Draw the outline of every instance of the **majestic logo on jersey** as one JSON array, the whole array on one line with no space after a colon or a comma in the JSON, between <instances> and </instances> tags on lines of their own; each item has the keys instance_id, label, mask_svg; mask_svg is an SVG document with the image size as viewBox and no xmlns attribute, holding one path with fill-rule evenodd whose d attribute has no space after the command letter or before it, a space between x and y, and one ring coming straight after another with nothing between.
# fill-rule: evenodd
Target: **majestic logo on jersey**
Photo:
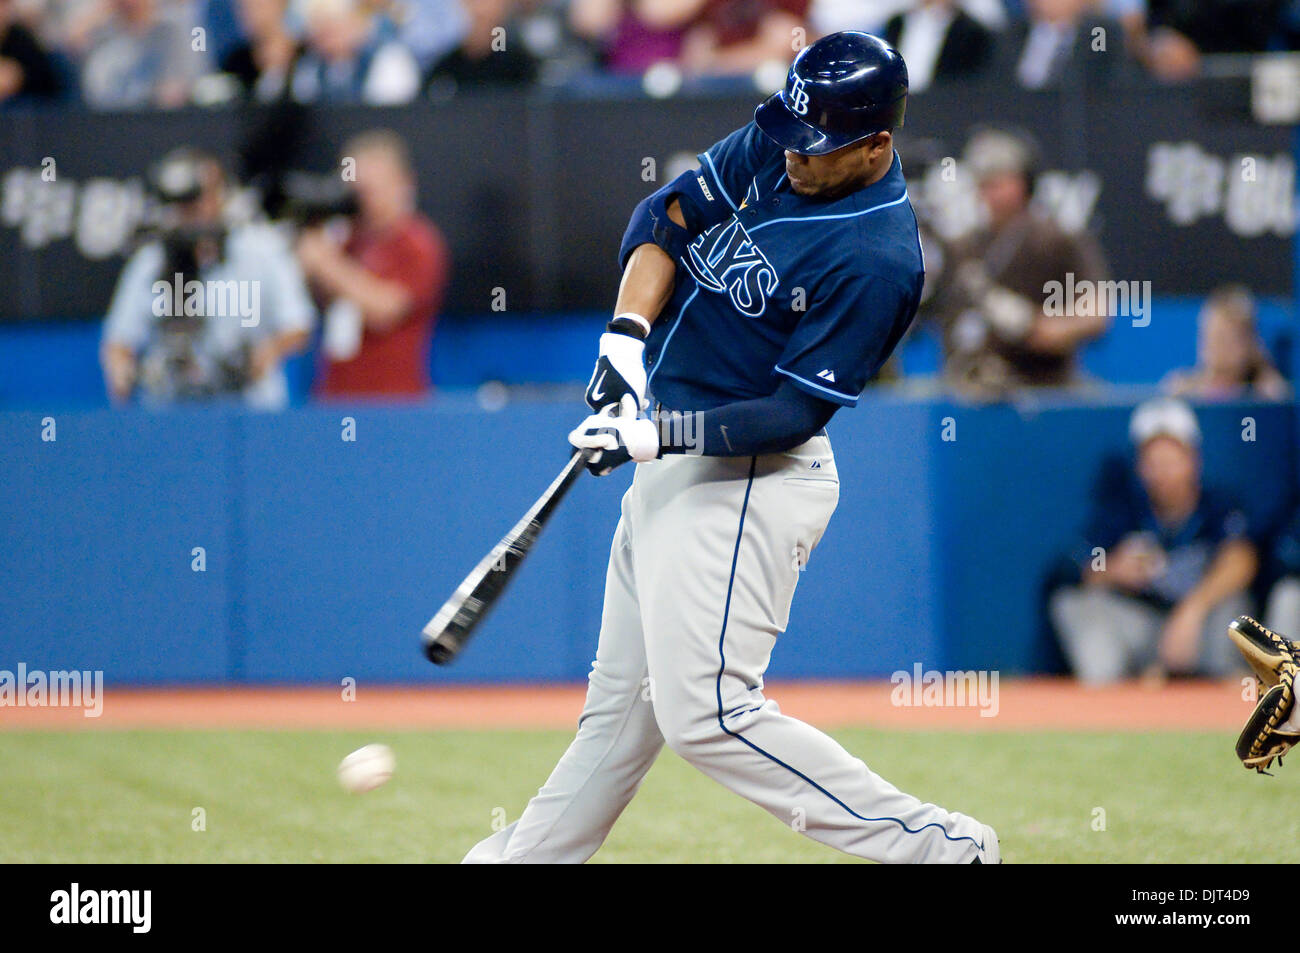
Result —
<instances>
[{"instance_id":1,"label":"majestic logo on jersey","mask_svg":"<svg viewBox=\"0 0 1300 953\"><path fill-rule=\"evenodd\" d=\"M804 81L796 75L792 80L790 89L787 95L791 111L800 116L806 115L809 107L809 96Z\"/></svg>"},{"instance_id":2,"label":"majestic logo on jersey","mask_svg":"<svg viewBox=\"0 0 1300 953\"><path fill-rule=\"evenodd\" d=\"M717 293L727 293L735 307L746 316L759 317L764 313L769 298L779 284L779 278L774 268L735 217L704 232L688 249L682 260L702 288Z\"/></svg>"}]
</instances>

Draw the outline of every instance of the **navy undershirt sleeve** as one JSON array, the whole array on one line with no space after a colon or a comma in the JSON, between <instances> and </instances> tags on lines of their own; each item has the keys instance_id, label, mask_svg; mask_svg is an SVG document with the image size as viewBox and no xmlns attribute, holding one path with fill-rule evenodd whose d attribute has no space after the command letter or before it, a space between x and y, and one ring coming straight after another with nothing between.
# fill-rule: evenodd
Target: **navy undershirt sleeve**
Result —
<instances>
[{"instance_id":1,"label":"navy undershirt sleeve","mask_svg":"<svg viewBox=\"0 0 1300 953\"><path fill-rule=\"evenodd\" d=\"M662 453L685 453L709 456L745 456L786 451L804 443L824 427L838 408L836 404L811 395L785 380L773 394L766 397L736 402L709 410L682 414L662 414L659 421Z\"/></svg>"}]
</instances>

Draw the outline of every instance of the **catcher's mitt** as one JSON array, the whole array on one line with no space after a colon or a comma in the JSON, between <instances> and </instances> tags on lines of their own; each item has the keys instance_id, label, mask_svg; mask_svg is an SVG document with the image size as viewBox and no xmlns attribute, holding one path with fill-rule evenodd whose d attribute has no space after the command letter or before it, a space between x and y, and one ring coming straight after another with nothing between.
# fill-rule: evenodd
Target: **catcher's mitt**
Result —
<instances>
[{"instance_id":1,"label":"catcher's mitt","mask_svg":"<svg viewBox=\"0 0 1300 953\"><path fill-rule=\"evenodd\" d=\"M1300 671L1300 646L1265 627L1251 617L1242 615L1229 625L1228 635L1253 668L1264 691L1237 741L1236 752L1245 767L1264 773L1276 757L1280 766L1283 757L1300 739L1300 729L1290 722L1295 703L1295 680Z\"/></svg>"}]
</instances>

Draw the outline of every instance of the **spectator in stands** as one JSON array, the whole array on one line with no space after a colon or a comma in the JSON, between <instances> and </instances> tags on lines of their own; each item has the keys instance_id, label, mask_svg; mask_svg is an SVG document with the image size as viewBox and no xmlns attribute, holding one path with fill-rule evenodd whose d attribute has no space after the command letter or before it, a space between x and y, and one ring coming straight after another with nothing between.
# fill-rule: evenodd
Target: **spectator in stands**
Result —
<instances>
[{"instance_id":1,"label":"spectator in stands","mask_svg":"<svg viewBox=\"0 0 1300 953\"><path fill-rule=\"evenodd\" d=\"M1209 400L1231 400L1244 399L1285 400L1289 395L1289 388L1285 379L1272 364L1257 329L1255 301L1249 290L1239 286L1225 286L1212 291L1201 309L1198 340L1198 363L1196 367L1172 373L1165 381L1165 389L1176 395Z\"/></svg>"},{"instance_id":2,"label":"spectator in stands","mask_svg":"<svg viewBox=\"0 0 1300 953\"><path fill-rule=\"evenodd\" d=\"M289 31L287 21L287 0L237 0L238 17L245 39L222 59L221 70L237 78L247 97L262 102L278 101L287 94L289 79L297 62L305 53L305 45Z\"/></svg>"},{"instance_id":3,"label":"spectator in stands","mask_svg":"<svg viewBox=\"0 0 1300 953\"><path fill-rule=\"evenodd\" d=\"M1147 0L1094 0L1093 11L1101 16L1118 21L1125 25L1126 32L1131 26L1145 25L1148 12Z\"/></svg>"},{"instance_id":4,"label":"spectator in stands","mask_svg":"<svg viewBox=\"0 0 1300 953\"><path fill-rule=\"evenodd\" d=\"M469 19L461 0L407 0L400 8L401 14L397 16L398 38L414 55L423 76L438 59L460 44L468 28Z\"/></svg>"},{"instance_id":5,"label":"spectator in stands","mask_svg":"<svg viewBox=\"0 0 1300 953\"><path fill-rule=\"evenodd\" d=\"M431 335L449 277L449 254L440 232L416 207L416 181L405 143L392 132L378 131L363 134L346 146L344 154L356 162L355 192L359 209L346 240L340 244L324 226L304 230L298 242L298 257L317 295L327 305L324 344L325 365L315 389L321 397L359 396L420 397L430 389L428 366Z\"/></svg>"},{"instance_id":6,"label":"spectator in stands","mask_svg":"<svg viewBox=\"0 0 1300 953\"><path fill-rule=\"evenodd\" d=\"M1026 89L1051 89L1071 82L1094 83L1103 80L1127 62L1123 48L1123 30L1119 23L1097 13L1094 0L1026 0L1027 19L1013 23L1008 29L1002 43L1002 73L1012 76Z\"/></svg>"},{"instance_id":7,"label":"spectator in stands","mask_svg":"<svg viewBox=\"0 0 1300 953\"><path fill-rule=\"evenodd\" d=\"M1259 52L1286 44L1286 0L1146 0L1145 41L1138 50L1141 61L1156 78L1171 82L1187 80L1199 75L1203 54Z\"/></svg>"},{"instance_id":8,"label":"spectator in stands","mask_svg":"<svg viewBox=\"0 0 1300 953\"><path fill-rule=\"evenodd\" d=\"M1147 21L1147 0L1094 0L1093 12L1104 18L1112 19L1120 24L1129 53L1141 61L1148 42Z\"/></svg>"},{"instance_id":9,"label":"spectator in stands","mask_svg":"<svg viewBox=\"0 0 1300 953\"><path fill-rule=\"evenodd\" d=\"M111 14L110 0L14 0L17 17L36 37L45 49L79 56L85 52L89 39L89 33L108 19Z\"/></svg>"},{"instance_id":10,"label":"spectator in stands","mask_svg":"<svg viewBox=\"0 0 1300 953\"><path fill-rule=\"evenodd\" d=\"M315 315L302 276L287 241L269 225L229 225L225 222L227 179L220 162L212 155L185 148L167 154L150 178L170 214L162 234L138 248L119 277L105 324L101 353L108 394L118 404L138 393L145 402L155 404L241 395L246 403L259 409L281 409L289 399L282 361L307 346Z\"/></svg>"},{"instance_id":11,"label":"spectator in stands","mask_svg":"<svg viewBox=\"0 0 1300 953\"><path fill-rule=\"evenodd\" d=\"M194 82L206 69L206 54L192 45L190 28L182 19L182 8L166 5L157 0L112 0L107 19L90 31L87 52L81 65L82 98L91 106L103 109L126 109L150 106L173 108L186 104Z\"/></svg>"},{"instance_id":12,"label":"spectator in stands","mask_svg":"<svg viewBox=\"0 0 1300 953\"><path fill-rule=\"evenodd\" d=\"M1165 673L1228 676L1240 667L1240 658L1224 635L1231 619L1250 610L1248 591L1258 569L1258 554L1247 533L1247 520L1231 499L1201 484L1200 432L1194 412L1183 401L1159 397L1140 406L1131 418L1130 433L1136 452L1137 485L1130 479L1116 492L1097 500L1095 514L1085 542L1076 554L1081 580L1058 589L1050 598L1051 616L1067 660L1078 677L1088 684L1102 684L1141 674Z\"/></svg>"},{"instance_id":13,"label":"spectator in stands","mask_svg":"<svg viewBox=\"0 0 1300 953\"><path fill-rule=\"evenodd\" d=\"M910 92L922 92L935 82L970 78L984 72L990 63L994 47L994 37L988 29L960 8L956 0L922 0L913 9L892 17L885 26L884 37L898 49L907 64Z\"/></svg>"},{"instance_id":14,"label":"spectator in stands","mask_svg":"<svg viewBox=\"0 0 1300 953\"><path fill-rule=\"evenodd\" d=\"M519 0L513 22L515 29L522 39L524 47L538 63L538 82L552 86L562 84L571 77L590 70L596 63L593 45L589 39L576 33L572 24L571 0Z\"/></svg>"},{"instance_id":15,"label":"spectator in stands","mask_svg":"<svg viewBox=\"0 0 1300 953\"><path fill-rule=\"evenodd\" d=\"M811 0L808 16L811 35L820 36L843 30L861 30L882 36L890 19L916 9L924 0ZM956 5L964 12L978 21L988 30L999 31L1005 27L1008 19L1004 0L958 0Z\"/></svg>"},{"instance_id":16,"label":"spectator in stands","mask_svg":"<svg viewBox=\"0 0 1300 953\"><path fill-rule=\"evenodd\" d=\"M1038 163L1035 145L1021 134L989 129L976 133L966 147L964 164L976 178L989 223L946 247L942 285L935 291L934 314L943 338L945 383L952 389L975 398L1000 398L1021 387L1067 387L1083 383L1075 355L1082 345L1104 333L1110 322L1099 296L1049 305L1048 287L1051 282L1080 288L1105 279L1106 265L1097 243L1087 234L1069 234L1030 202Z\"/></svg>"},{"instance_id":17,"label":"spectator in stands","mask_svg":"<svg viewBox=\"0 0 1300 953\"><path fill-rule=\"evenodd\" d=\"M860 30L878 35L883 35L886 23L894 16L906 12L916 6L917 0L811 0L807 13L808 24L811 38L845 30Z\"/></svg>"},{"instance_id":18,"label":"spectator in stands","mask_svg":"<svg viewBox=\"0 0 1300 953\"><path fill-rule=\"evenodd\" d=\"M1263 52L1268 49L1281 20L1286 0L1147 0L1149 27L1153 30L1166 30L1179 35L1191 43L1196 51L1203 54Z\"/></svg>"},{"instance_id":19,"label":"spectator in stands","mask_svg":"<svg viewBox=\"0 0 1300 953\"><path fill-rule=\"evenodd\" d=\"M771 63L788 64L796 53L798 40L807 40L805 18L810 0L683 0L696 6L696 16L683 41L680 63L686 72L696 75L723 75L746 76Z\"/></svg>"},{"instance_id":20,"label":"spectator in stands","mask_svg":"<svg viewBox=\"0 0 1300 953\"><path fill-rule=\"evenodd\" d=\"M417 95L420 84L419 68L412 53L395 40L384 41L379 37L375 15L358 0L309 0L305 6L307 51L295 64L291 78L291 96L298 102L364 103L371 105L392 105L408 102Z\"/></svg>"},{"instance_id":21,"label":"spectator in stands","mask_svg":"<svg viewBox=\"0 0 1300 953\"><path fill-rule=\"evenodd\" d=\"M447 88L453 92L459 88L479 86L527 86L537 79L538 64L525 45L520 31L507 25L514 11L514 0L463 0L469 19L469 25L462 43L436 62L429 76L429 82L433 88Z\"/></svg>"},{"instance_id":22,"label":"spectator in stands","mask_svg":"<svg viewBox=\"0 0 1300 953\"><path fill-rule=\"evenodd\" d=\"M54 62L35 37L18 19L14 0L0 0L0 104L53 98L60 95L62 84Z\"/></svg>"},{"instance_id":23,"label":"spectator in stands","mask_svg":"<svg viewBox=\"0 0 1300 953\"><path fill-rule=\"evenodd\" d=\"M570 9L570 20L573 30L600 49L603 68L617 74L639 75L658 62L675 62L680 55L686 30L698 13L698 4L692 1L664 3L659 0L573 0Z\"/></svg>"}]
</instances>

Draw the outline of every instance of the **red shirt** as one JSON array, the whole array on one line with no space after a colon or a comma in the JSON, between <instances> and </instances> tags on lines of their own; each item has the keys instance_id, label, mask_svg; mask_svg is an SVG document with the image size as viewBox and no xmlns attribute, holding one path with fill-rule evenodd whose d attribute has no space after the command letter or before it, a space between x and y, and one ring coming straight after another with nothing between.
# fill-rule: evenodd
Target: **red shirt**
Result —
<instances>
[{"instance_id":1,"label":"red shirt","mask_svg":"<svg viewBox=\"0 0 1300 953\"><path fill-rule=\"evenodd\" d=\"M316 389L321 396L421 396L429 393L429 347L436 316L440 309L450 273L449 252L440 231L427 219L416 212L383 234L355 229L345 247L345 253L378 278L403 284L413 300L409 311L393 329L381 332L365 326L357 354L347 361L326 360L323 376Z\"/></svg>"}]
</instances>

